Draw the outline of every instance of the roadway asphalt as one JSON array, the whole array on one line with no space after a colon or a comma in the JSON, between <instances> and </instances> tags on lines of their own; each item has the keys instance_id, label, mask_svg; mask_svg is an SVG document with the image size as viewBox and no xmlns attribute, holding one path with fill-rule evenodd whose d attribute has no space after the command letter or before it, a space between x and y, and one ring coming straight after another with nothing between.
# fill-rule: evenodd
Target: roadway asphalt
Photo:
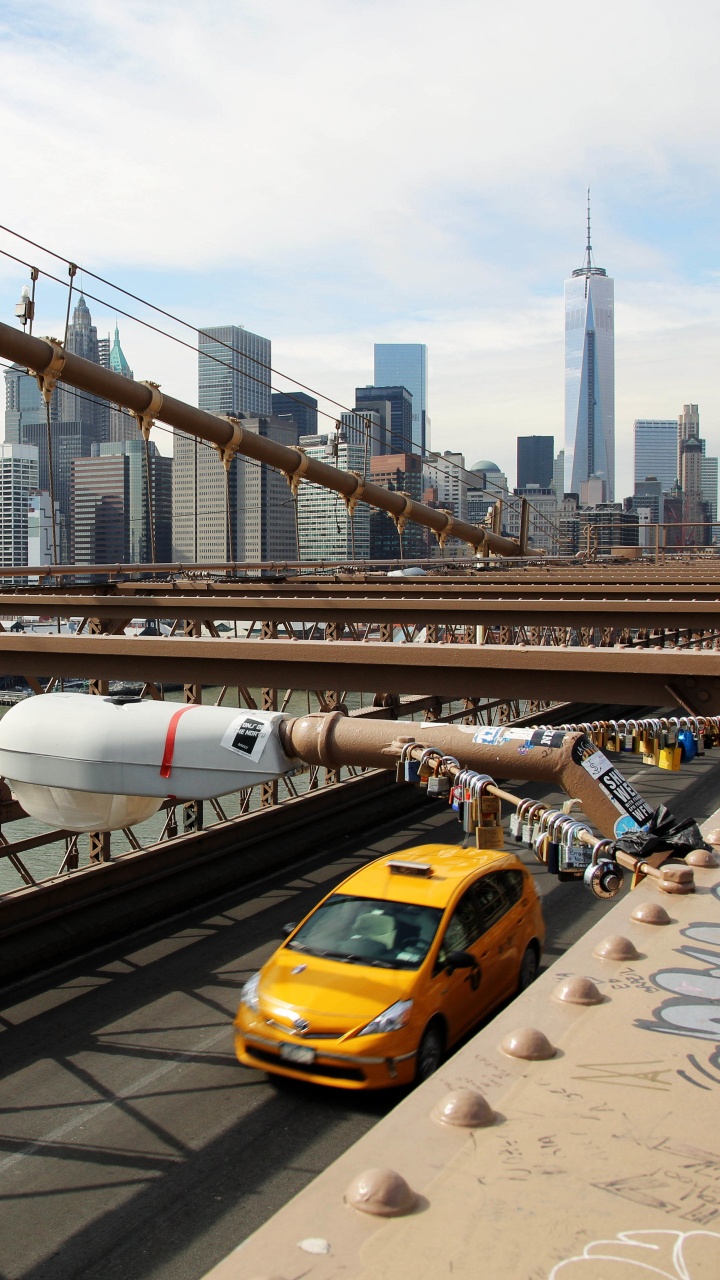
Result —
<instances>
[{"instance_id":1,"label":"roadway asphalt","mask_svg":"<svg viewBox=\"0 0 720 1280\"><path fill-rule=\"evenodd\" d=\"M262 1073L241 1069L232 1052L231 1023L241 985L277 945L284 922L297 919L358 863L391 850L436 839L461 842L460 828L448 809L419 799L415 821L397 820L372 841L356 842L349 833L334 850L325 848L296 868L235 892L0 993L0 1280L196 1280L366 1131L393 1105L393 1093L374 1096L269 1081ZM676 814L707 818L720 802L720 751L672 775L631 762L626 770L652 805L668 800ZM558 884L524 851L542 897L548 930L546 961L552 961L612 904L597 901L579 884Z\"/></svg>"}]
</instances>

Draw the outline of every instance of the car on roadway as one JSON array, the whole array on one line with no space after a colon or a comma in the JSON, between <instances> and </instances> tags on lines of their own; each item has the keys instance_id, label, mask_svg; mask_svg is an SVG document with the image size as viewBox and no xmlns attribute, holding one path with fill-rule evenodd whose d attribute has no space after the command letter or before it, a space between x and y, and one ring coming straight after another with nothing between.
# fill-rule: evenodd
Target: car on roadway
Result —
<instances>
[{"instance_id":1,"label":"car on roadway","mask_svg":"<svg viewBox=\"0 0 720 1280\"><path fill-rule=\"evenodd\" d=\"M321 901L299 925L287 926L287 938L259 971L244 984L235 1024L236 1053L241 1063L277 1075L357 1090L405 1085L424 1080L438 1067L447 1051L503 1001L528 985L537 974L545 933L539 900L531 875L515 855L432 843L383 857L357 870Z\"/></svg>"}]
</instances>

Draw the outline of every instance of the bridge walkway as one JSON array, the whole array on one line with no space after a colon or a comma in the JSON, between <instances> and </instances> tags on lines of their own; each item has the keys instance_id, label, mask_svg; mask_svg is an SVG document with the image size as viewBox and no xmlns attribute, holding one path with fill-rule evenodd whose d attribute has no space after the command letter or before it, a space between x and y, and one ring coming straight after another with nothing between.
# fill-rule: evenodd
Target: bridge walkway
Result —
<instances>
[{"instance_id":1,"label":"bridge walkway","mask_svg":"<svg viewBox=\"0 0 720 1280\"><path fill-rule=\"evenodd\" d=\"M13 1280L196 1280L374 1125L396 1099L360 1097L292 1085L276 1087L261 1074L240 1070L233 1057L230 1022L242 983L273 949L287 920L297 918L355 865L371 856L430 839L460 840L459 826L446 807L419 801L416 816L394 821L368 843L348 834L285 874L276 874L51 972L4 990L0 1015L0 1278ZM525 853L542 893L549 930L548 959L553 959L607 908L577 885L556 883ZM703 819L720 803L717 760L710 755L676 776L643 770L644 794L676 792L673 807Z\"/></svg>"}]
</instances>

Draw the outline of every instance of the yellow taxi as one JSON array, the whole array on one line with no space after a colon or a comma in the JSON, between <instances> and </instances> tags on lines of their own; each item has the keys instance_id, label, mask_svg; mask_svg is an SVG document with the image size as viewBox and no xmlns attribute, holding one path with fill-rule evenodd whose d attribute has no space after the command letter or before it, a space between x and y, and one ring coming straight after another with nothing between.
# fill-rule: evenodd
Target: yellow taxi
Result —
<instances>
[{"instance_id":1,"label":"yellow taxi","mask_svg":"<svg viewBox=\"0 0 720 1280\"><path fill-rule=\"evenodd\" d=\"M536 976L544 938L544 922L532 877L515 855L435 844L419 846L375 861L358 870L330 893L298 926L288 926L288 937L263 967L245 983L235 1024L237 1056L242 1064L280 1075L356 1089L404 1085L430 1077L446 1053L471 1027Z\"/></svg>"}]
</instances>

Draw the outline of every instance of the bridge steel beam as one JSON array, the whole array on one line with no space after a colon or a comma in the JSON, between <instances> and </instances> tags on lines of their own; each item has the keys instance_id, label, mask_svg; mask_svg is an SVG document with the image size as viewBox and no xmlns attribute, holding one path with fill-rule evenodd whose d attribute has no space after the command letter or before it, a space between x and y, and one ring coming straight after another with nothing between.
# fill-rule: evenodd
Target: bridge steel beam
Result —
<instances>
[{"instance_id":1,"label":"bridge steel beam","mask_svg":"<svg viewBox=\"0 0 720 1280\"><path fill-rule=\"evenodd\" d=\"M675 703L696 714L720 714L720 654L707 650L673 650L626 648L573 648L513 645L391 644L368 642L281 640L250 641L207 638L33 635L3 633L0 637L0 676L85 677L90 670L96 677L141 681L253 686L362 692L429 693L446 697L491 697L664 706Z\"/></svg>"},{"instance_id":2,"label":"bridge steel beam","mask_svg":"<svg viewBox=\"0 0 720 1280\"><path fill-rule=\"evenodd\" d=\"M531 599L490 600L453 596L418 599L346 599L340 594L319 599L270 594L246 596L214 592L191 595L157 594L137 596L132 602L143 618L189 619L198 622L213 619L349 623L390 622L420 625L439 624L498 626L649 628L720 630L720 601L632 601ZM21 595L0 593L0 615L21 612L24 616L91 617L103 620L127 619L129 603L125 593L92 595L37 591Z\"/></svg>"},{"instance_id":3,"label":"bridge steel beam","mask_svg":"<svg viewBox=\"0 0 720 1280\"><path fill-rule=\"evenodd\" d=\"M302 478L339 493L350 503L363 502L386 512L398 522L412 521L431 529L441 541L450 535L475 547L506 556L520 556L521 550L519 542L455 518L451 513L427 507L398 492L392 492L351 472L346 472L311 458L299 448L286 447L243 428L239 420L213 415L160 392L156 387L126 378L63 349L59 343L26 335L0 322L0 355L25 366L39 375L49 373L61 382L100 397L146 419L150 417L212 444L225 456L236 452L277 469L287 476L291 484Z\"/></svg>"}]
</instances>

